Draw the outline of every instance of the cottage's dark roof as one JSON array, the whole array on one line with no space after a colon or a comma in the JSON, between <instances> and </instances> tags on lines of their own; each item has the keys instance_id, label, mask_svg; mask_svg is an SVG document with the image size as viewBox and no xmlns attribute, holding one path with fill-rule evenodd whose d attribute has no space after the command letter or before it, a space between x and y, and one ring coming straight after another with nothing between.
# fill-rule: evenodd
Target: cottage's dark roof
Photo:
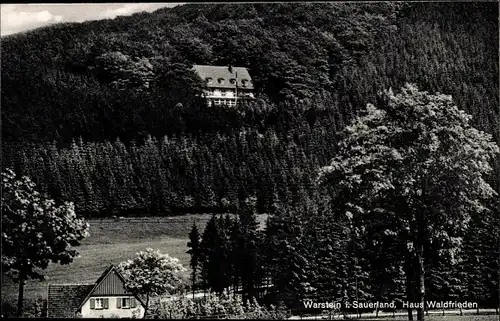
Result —
<instances>
[{"instance_id":1,"label":"cottage's dark roof","mask_svg":"<svg viewBox=\"0 0 500 321\"><path fill-rule=\"evenodd\" d=\"M96 284L51 284L48 288L48 299L47 303L48 317L53 318L74 318L76 313L80 307L81 303L93 288Z\"/></svg>"},{"instance_id":2,"label":"cottage's dark roof","mask_svg":"<svg viewBox=\"0 0 500 321\"><path fill-rule=\"evenodd\" d=\"M120 278L123 283L125 283L125 279L124 278L114 265L110 265L103 273L96 282L91 290L80 304L79 309L86 302L95 291L98 287L103 281L110 273L112 271L114 271L119 278ZM142 297L136 295L135 297L138 299L140 303L144 305L144 301Z\"/></svg>"},{"instance_id":3,"label":"cottage's dark roof","mask_svg":"<svg viewBox=\"0 0 500 321\"><path fill-rule=\"evenodd\" d=\"M94 284L96 288L104 279L113 269L115 269L114 265L110 265L101 275L95 283Z\"/></svg>"},{"instance_id":4,"label":"cottage's dark roof","mask_svg":"<svg viewBox=\"0 0 500 321\"><path fill-rule=\"evenodd\" d=\"M238 84L238 88L253 89L253 83L247 68L243 67L231 67L231 71L229 70L229 66L221 66L199 65L194 65L193 68L204 81L208 78L212 78L213 82L210 84L207 83L207 87L212 88L235 88L235 84L230 84L230 79L237 79ZM218 81L219 78L225 79L224 84L219 84ZM244 87L242 80L246 80L248 81Z\"/></svg>"},{"instance_id":5,"label":"cottage's dark roof","mask_svg":"<svg viewBox=\"0 0 500 321\"><path fill-rule=\"evenodd\" d=\"M49 285L48 294L48 317L53 318L57 317L66 318L71 317L71 318L75 317L75 314L90 297L94 291L108 275L113 269L121 280L125 282L124 278L114 265L110 265L101 275L95 283L91 284L65 284L59 285L55 284ZM143 306L144 304L144 298L140 296L135 296Z\"/></svg>"}]
</instances>

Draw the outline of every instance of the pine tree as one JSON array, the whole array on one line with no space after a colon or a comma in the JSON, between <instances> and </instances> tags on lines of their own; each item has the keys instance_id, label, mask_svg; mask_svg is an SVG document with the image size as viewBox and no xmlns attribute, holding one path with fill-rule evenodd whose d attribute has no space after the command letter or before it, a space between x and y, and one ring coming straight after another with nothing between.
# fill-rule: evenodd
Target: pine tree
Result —
<instances>
[{"instance_id":1,"label":"pine tree","mask_svg":"<svg viewBox=\"0 0 500 321\"><path fill-rule=\"evenodd\" d=\"M202 268L201 277L204 290L211 290L214 286L216 282L215 280L217 268L215 260L217 253L218 239L217 241L218 236L217 223L215 213L207 223L204 230L200 246L200 256L202 264L201 266Z\"/></svg>"},{"instance_id":2,"label":"pine tree","mask_svg":"<svg viewBox=\"0 0 500 321\"><path fill-rule=\"evenodd\" d=\"M238 248L240 252L240 258L242 289L245 300L256 297L257 296L256 289L261 280L257 280L259 263L257 251L258 239L257 229L258 231L258 225L256 213L256 197L248 197L243 203L238 214L240 227L240 240Z\"/></svg>"},{"instance_id":3,"label":"pine tree","mask_svg":"<svg viewBox=\"0 0 500 321\"><path fill-rule=\"evenodd\" d=\"M202 240L200 245L202 262L202 277L204 288L216 293L222 293L229 285L228 271L229 267L230 248L228 235L229 231L224 229L223 222L224 218L218 218L214 213L208 222L203 233Z\"/></svg>"},{"instance_id":4,"label":"pine tree","mask_svg":"<svg viewBox=\"0 0 500 321\"><path fill-rule=\"evenodd\" d=\"M309 285L308 280L309 257L305 250L305 223L299 212L292 211L291 208L286 209L281 205L276 206L275 214L269 216L266 223L265 236L265 255L268 272L267 272L271 279L273 301L277 303L281 302L290 307L297 307L301 305Z\"/></svg>"},{"instance_id":5,"label":"pine tree","mask_svg":"<svg viewBox=\"0 0 500 321\"><path fill-rule=\"evenodd\" d=\"M233 296L235 296L239 290L241 285L242 265L242 254L240 250L240 247L242 235L240 221L237 216L233 221L230 232L229 242L231 249L229 260L230 264L230 269L232 276L232 280Z\"/></svg>"},{"instance_id":6,"label":"pine tree","mask_svg":"<svg viewBox=\"0 0 500 321\"><path fill-rule=\"evenodd\" d=\"M188 236L189 237L189 241L187 245L189 249L187 252L191 257L190 261L191 273L192 284L193 300L195 294L197 283L198 272L200 267L200 237L196 223L196 221L194 221L190 232Z\"/></svg>"}]
</instances>

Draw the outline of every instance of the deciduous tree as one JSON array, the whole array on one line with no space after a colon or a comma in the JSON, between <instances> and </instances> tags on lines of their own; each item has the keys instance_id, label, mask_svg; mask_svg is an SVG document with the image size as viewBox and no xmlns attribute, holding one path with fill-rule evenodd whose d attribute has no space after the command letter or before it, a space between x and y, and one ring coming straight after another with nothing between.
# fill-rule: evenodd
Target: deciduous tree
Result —
<instances>
[{"instance_id":1,"label":"deciduous tree","mask_svg":"<svg viewBox=\"0 0 500 321\"><path fill-rule=\"evenodd\" d=\"M470 123L472 118L454 104L450 96L419 91L415 85L406 84L397 96L390 90L383 93L375 106L368 103L365 114L355 119L344 131L338 146L338 152L329 165L320 170L320 179L323 184L334 185L333 194L342 192L352 196L344 201L347 207L345 214L353 219L362 234L363 226L369 226L371 217L377 213L385 213L387 233L406 243L405 253L400 254L416 258L419 301L421 305L425 305L424 262L426 255L424 248L429 244L440 244L440 249L453 255L459 247L471 214L487 212L486 201L497 194L484 178L492 171L491 162L499 151L491 136L472 127ZM418 320L424 320L424 311L422 307L418 311Z\"/></svg>"},{"instance_id":2,"label":"deciduous tree","mask_svg":"<svg viewBox=\"0 0 500 321\"><path fill-rule=\"evenodd\" d=\"M53 200L37 192L35 184L26 176L18 177L12 170L8 169L2 173L2 251L1 258L3 271L8 273L19 284L18 307L18 317L22 316L23 306L24 286L27 279L38 279L43 280L44 276L41 271L46 269L51 261L53 263L70 264L79 253L73 248L79 245L81 240L89 235L89 225L83 218L78 218L75 212L73 203L66 202L57 206Z\"/></svg>"},{"instance_id":3,"label":"deciduous tree","mask_svg":"<svg viewBox=\"0 0 500 321\"><path fill-rule=\"evenodd\" d=\"M166 294L174 294L184 282L180 274L186 269L180 264L178 259L167 254L163 254L158 250L154 250L149 248L144 251L138 252L135 258L121 263L118 268L126 280L126 287L136 295L145 296L145 308L144 317L145 319L148 311L149 301L152 296L158 296Z\"/></svg>"}]
</instances>

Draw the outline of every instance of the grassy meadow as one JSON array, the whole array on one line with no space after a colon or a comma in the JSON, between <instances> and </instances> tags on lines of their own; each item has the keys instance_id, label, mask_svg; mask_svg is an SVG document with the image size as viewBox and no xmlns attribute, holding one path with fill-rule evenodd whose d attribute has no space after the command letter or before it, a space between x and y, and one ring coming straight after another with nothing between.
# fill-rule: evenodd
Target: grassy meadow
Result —
<instances>
[{"instance_id":1,"label":"grassy meadow","mask_svg":"<svg viewBox=\"0 0 500 321\"><path fill-rule=\"evenodd\" d=\"M25 287L25 302L27 310L38 297L46 298L48 284L53 283L93 283L110 264L118 264L123 261L134 257L135 253L148 247L158 249L162 252L178 258L185 267L189 268L189 256L186 252L187 250L188 234L194 221L202 233L206 223L212 215L209 214L202 214L198 215L187 215L172 217L150 218L98 219L89 221L91 234L78 248L80 255L72 264L68 265L51 264L45 272L47 280L41 282L30 280ZM13 304L17 302L18 287L8 277L2 276L2 300ZM265 224L265 215L258 215L261 226Z\"/></svg>"}]
</instances>

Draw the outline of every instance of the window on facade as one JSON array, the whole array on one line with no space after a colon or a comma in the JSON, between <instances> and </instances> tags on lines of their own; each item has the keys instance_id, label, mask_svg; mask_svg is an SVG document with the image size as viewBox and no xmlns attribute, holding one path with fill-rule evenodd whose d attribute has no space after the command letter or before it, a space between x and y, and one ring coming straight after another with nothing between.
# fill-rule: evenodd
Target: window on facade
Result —
<instances>
[{"instance_id":1,"label":"window on facade","mask_svg":"<svg viewBox=\"0 0 500 321\"><path fill-rule=\"evenodd\" d=\"M125 309L134 308L137 306L136 299L134 298L130 298L130 297L128 298L117 298L116 301L116 308L121 309Z\"/></svg>"},{"instance_id":2,"label":"window on facade","mask_svg":"<svg viewBox=\"0 0 500 321\"><path fill-rule=\"evenodd\" d=\"M211 96L214 95L214 91L213 90L209 90L207 93L207 95Z\"/></svg>"},{"instance_id":3,"label":"window on facade","mask_svg":"<svg viewBox=\"0 0 500 321\"><path fill-rule=\"evenodd\" d=\"M225 91L221 91L221 96L226 96L226 92Z\"/></svg>"},{"instance_id":4,"label":"window on facade","mask_svg":"<svg viewBox=\"0 0 500 321\"><path fill-rule=\"evenodd\" d=\"M232 78L231 80L230 78L230 83L232 84L236 84L236 79Z\"/></svg>"},{"instance_id":5,"label":"window on facade","mask_svg":"<svg viewBox=\"0 0 500 321\"><path fill-rule=\"evenodd\" d=\"M121 304L122 303L121 307L122 305L122 308L130 308L130 298L123 298L120 300L122 300Z\"/></svg>"},{"instance_id":6,"label":"window on facade","mask_svg":"<svg viewBox=\"0 0 500 321\"><path fill-rule=\"evenodd\" d=\"M210 84L213 82L213 79L209 77L207 77L206 80L207 83Z\"/></svg>"},{"instance_id":7,"label":"window on facade","mask_svg":"<svg viewBox=\"0 0 500 321\"><path fill-rule=\"evenodd\" d=\"M224 84L224 78L219 78L218 81L219 84Z\"/></svg>"},{"instance_id":8,"label":"window on facade","mask_svg":"<svg viewBox=\"0 0 500 321\"><path fill-rule=\"evenodd\" d=\"M104 299L95 299L94 308L97 309L104 309Z\"/></svg>"},{"instance_id":9,"label":"window on facade","mask_svg":"<svg viewBox=\"0 0 500 321\"><path fill-rule=\"evenodd\" d=\"M215 100L214 103L216 105L221 105L221 100L219 99L217 100Z\"/></svg>"},{"instance_id":10,"label":"window on facade","mask_svg":"<svg viewBox=\"0 0 500 321\"><path fill-rule=\"evenodd\" d=\"M245 86L247 86L248 82L248 80L247 79L243 79L242 81L242 85Z\"/></svg>"},{"instance_id":11,"label":"window on facade","mask_svg":"<svg viewBox=\"0 0 500 321\"><path fill-rule=\"evenodd\" d=\"M90 309L108 309L109 307L109 299L107 298L91 298L90 301Z\"/></svg>"}]
</instances>

